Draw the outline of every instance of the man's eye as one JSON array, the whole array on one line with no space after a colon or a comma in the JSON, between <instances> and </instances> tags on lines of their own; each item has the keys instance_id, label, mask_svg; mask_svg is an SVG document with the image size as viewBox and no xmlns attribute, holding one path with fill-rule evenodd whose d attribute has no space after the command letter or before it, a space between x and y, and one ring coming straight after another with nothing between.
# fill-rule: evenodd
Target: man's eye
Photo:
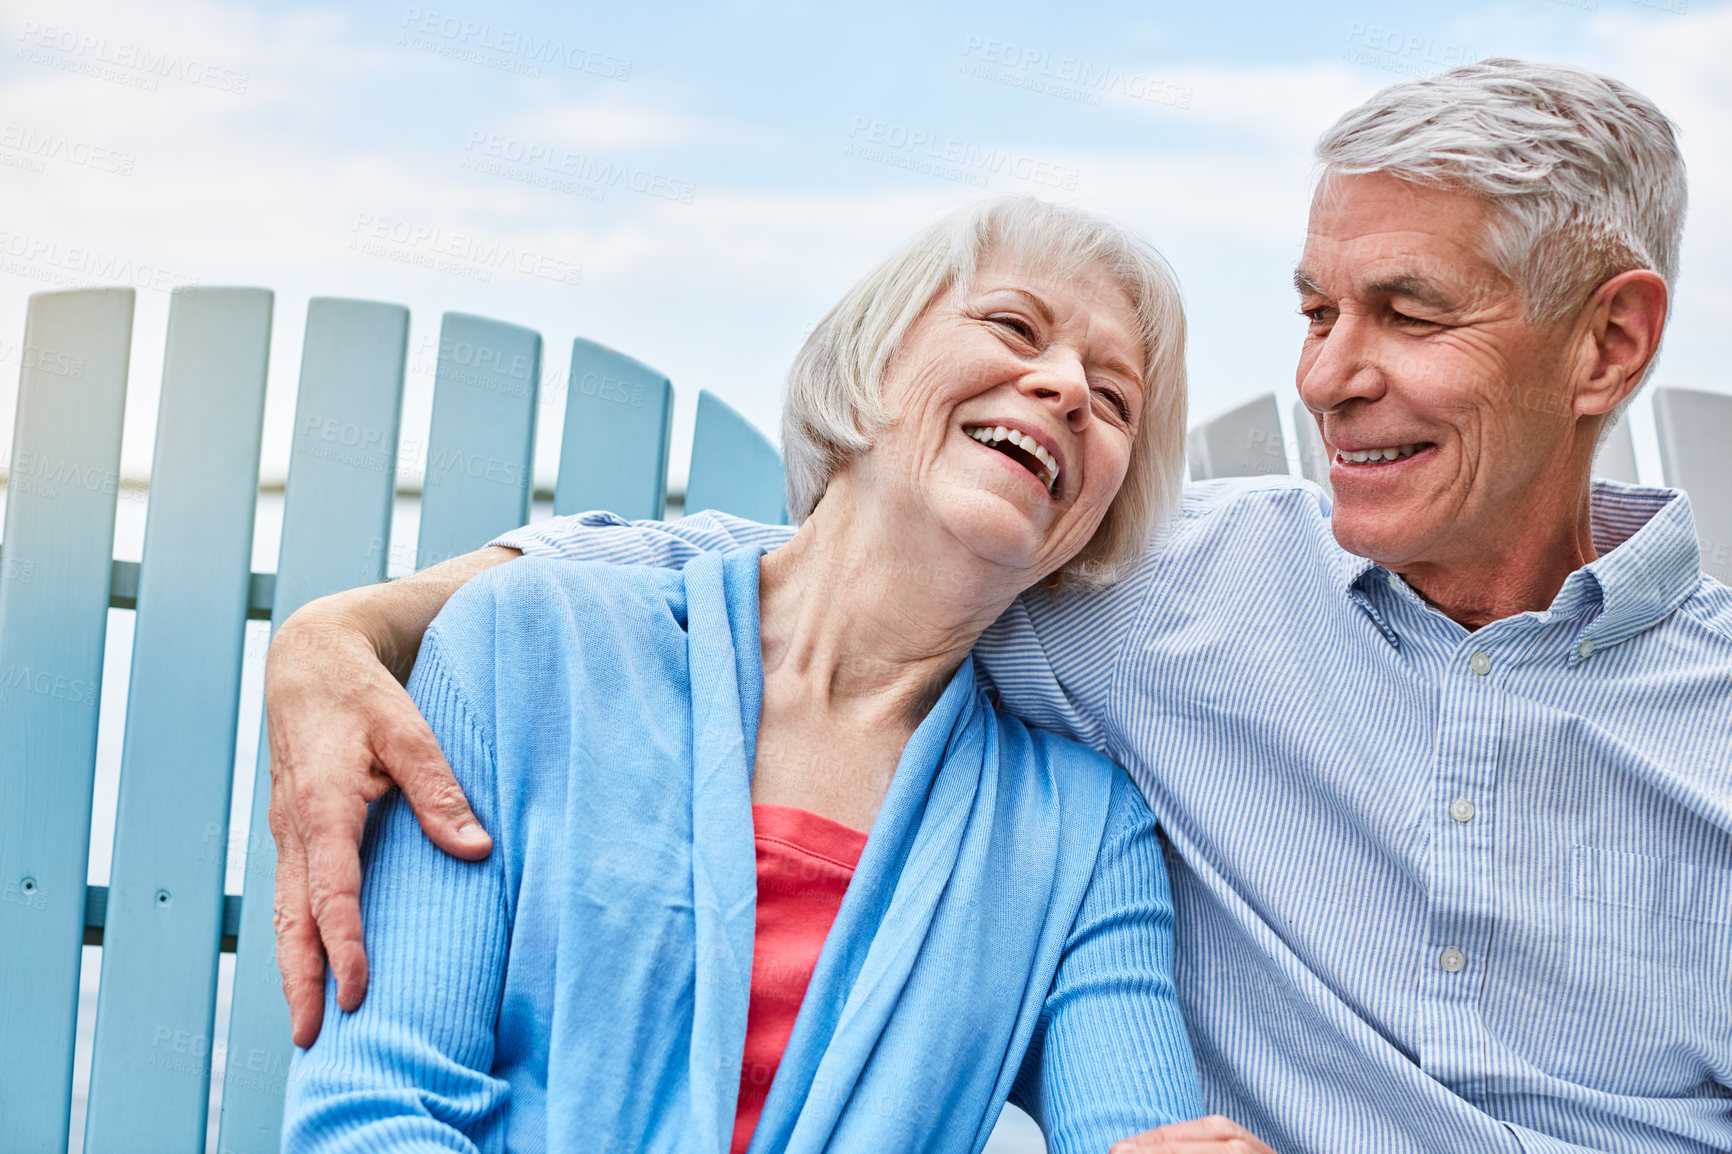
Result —
<instances>
[{"instance_id":1,"label":"man's eye","mask_svg":"<svg viewBox=\"0 0 1732 1154\"><path fill-rule=\"evenodd\" d=\"M1327 322L1328 307L1324 306L1318 306L1310 308L1300 308L1300 315L1313 324L1322 324Z\"/></svg>"}]
</instances>

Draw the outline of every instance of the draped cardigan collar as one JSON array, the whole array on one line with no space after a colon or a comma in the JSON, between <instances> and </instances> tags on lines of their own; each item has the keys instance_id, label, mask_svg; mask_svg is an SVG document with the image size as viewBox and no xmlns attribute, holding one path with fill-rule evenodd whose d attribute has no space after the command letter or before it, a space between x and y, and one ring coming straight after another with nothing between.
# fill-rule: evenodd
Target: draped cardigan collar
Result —
<instances>
[{"instance_id":1,"label":"draped cardigan collar","mask_svg":"<svg viewBox=\"0 0 1732 1154\"><path fill-rule=\"evenodd\" d=\"M907 744L814 973L756 1130L752 1152L881 1149L971 1152L983 1145L1022 1065L1098 851L1109 799L1110 779L1044 756L1022 724L997 714L981 692L971 658L964 661ZM755 923L756 872L750 779L763 689L758 593L760 549L696 557L683 571L687 687L654 707L689 712L690 773L674 784L690 793L689 828L665 828L618 813L601 829L592 808L567 802L566 861L626 854L647 869L689 871L689 907L654 910L635 918L599 917L581 886L570 886L561 910L548 1091L549 1148L621 1152L649 1148L724 1154L731 1139L747 1020ZM624 1022L631 1070L584 1068L585 1032ZM666 976L663 1006L620 1007L616 992L647 965ZM584 747L581 677L573 686L572 749ZM623 764L609 773L650 772Z\"/></svg>"}]
</instances>

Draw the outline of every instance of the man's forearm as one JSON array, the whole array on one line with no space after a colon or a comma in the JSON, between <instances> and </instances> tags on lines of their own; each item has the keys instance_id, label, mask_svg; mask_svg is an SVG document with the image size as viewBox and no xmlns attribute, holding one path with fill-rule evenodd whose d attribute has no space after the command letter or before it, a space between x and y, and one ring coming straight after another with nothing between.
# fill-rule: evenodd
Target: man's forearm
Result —
<instances>
[{"instance_id":1,"label":"man's forearm","mask_svg":"<svg viewBox=\"0 0 1732 1154\"><path fill-rule=\"evenodd\" d=\"M407 681L426 630L452 595L472 577L496 565L522 555L516 548L489 546L442 562L396 581L347 590L310 602L289 619L298 626L336 626L354 630L365 637L382 663L401 682Z\"/></svg>"}]
</instances>

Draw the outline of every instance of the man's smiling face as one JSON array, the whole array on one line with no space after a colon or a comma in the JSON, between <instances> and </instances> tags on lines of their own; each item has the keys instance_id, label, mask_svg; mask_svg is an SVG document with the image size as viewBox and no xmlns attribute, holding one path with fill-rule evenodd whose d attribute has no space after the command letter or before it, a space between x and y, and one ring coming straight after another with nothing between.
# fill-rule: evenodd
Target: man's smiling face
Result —
<instances>
[{"instance_id":1,"label":"man's smiling face","mask_svg":"<svg viewBox=\"0 0 1732 1154\"><path fill-rule=\"evenodd\" d=\"M1304 254L1295 278L1308 327L1297 371L1298 389L1332 451L1333 528L1342 547L1392 568L1483 561L1537 510L1580 499L1581 452L1571 391L1570 322L1541 327L1525 320L1521 293L1487 258L1491 212L1486 202L1467 193L1420 186L1383 174L1328 177L1314 199Z\"/></svg>"}]
</instances>

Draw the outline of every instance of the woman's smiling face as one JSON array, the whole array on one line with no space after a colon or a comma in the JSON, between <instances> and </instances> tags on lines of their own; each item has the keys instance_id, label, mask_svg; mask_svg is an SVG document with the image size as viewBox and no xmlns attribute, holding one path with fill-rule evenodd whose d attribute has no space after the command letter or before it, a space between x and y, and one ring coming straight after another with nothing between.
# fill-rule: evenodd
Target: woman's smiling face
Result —
<instances>
[{"instance_id":1,"label":"woman's smiling face","mask_svg":"<svg viewBox=\"0 0 1732 1154\"><path fill-rule=\"evenodd\" d=\"M883 399L892 420L868 451L849 464L874 494L892 495L900 514L923 518L984 561L1019 572L1030 583L1064 566L1089 543L1126 476L1143 404L1144 356L1136 315L1119 282L1097 265L1069 278L1017 264L1012 255L998 250L988 253L967 289L943 291L910 327L883 380Z\"/></svg>"}]
</instances>

